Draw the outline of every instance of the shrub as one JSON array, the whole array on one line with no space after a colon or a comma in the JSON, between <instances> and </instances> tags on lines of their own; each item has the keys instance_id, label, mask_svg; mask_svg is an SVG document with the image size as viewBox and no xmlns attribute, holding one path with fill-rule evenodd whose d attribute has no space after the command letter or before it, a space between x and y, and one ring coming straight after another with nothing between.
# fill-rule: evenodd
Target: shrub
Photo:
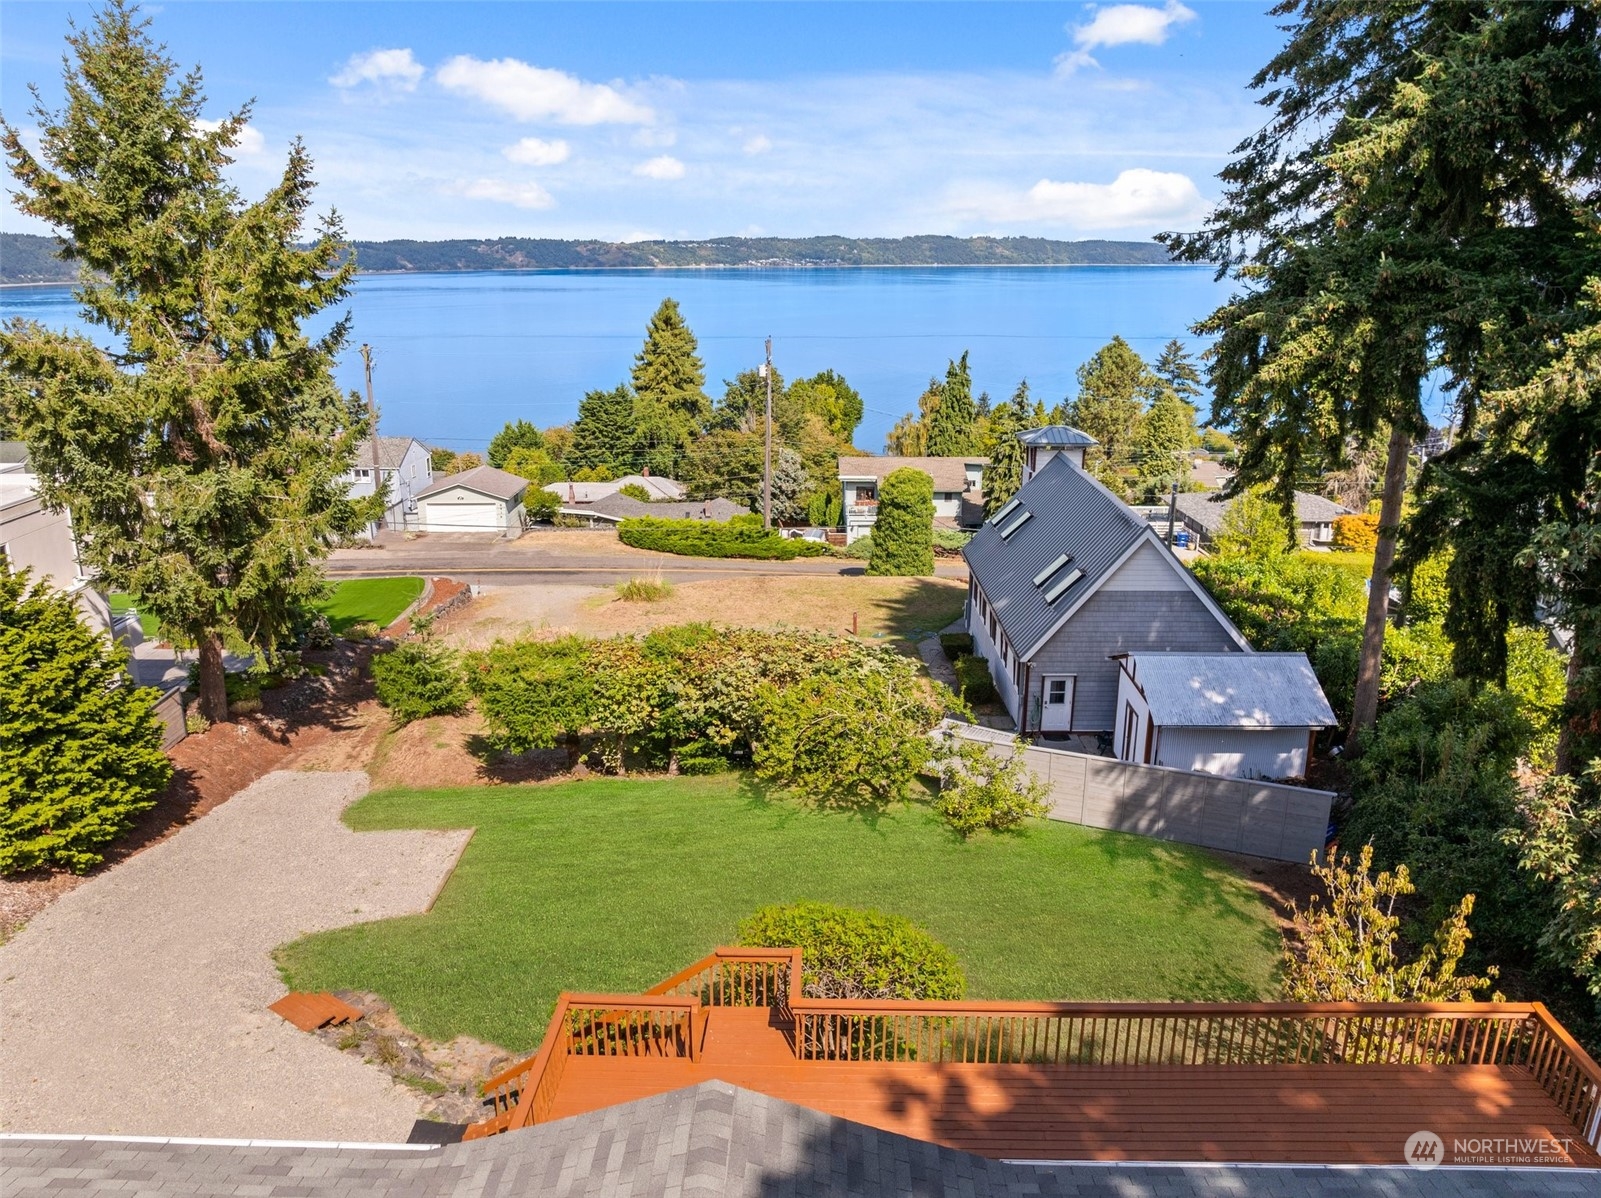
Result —
<instances>
[{"instance_id":1,"label":"shrub","mask_svg":"<svg viewBox=\"0 0 1601 1198\"><path fill-rule=\"evenodd\" d=\"M456 661L442 646L427 641L407 641L372 659L371 670L379 702L389 710L396 724L401 725L426 717L459 712L469 696Z\"/></svg>"},{"instance_id":2,"label":"shrub","mask_svg":"<svg viewBox=\"0 0 1601 1198\"><path fill-rule=\"evenodd\" d=\"M920 470L908 467L894 471L883 482L879 490L878 516L874 528L874 547L866 573L881 576L925 576L934 574L933 541L933 486L931 477Z\"/></svg>"},{"instance_id":3,"label":"shrub","mask_svg":"<svg viewBox=\"0 0 1601 1198\"><path fill-rule=\"evenodd\" d=\"M935 550L947 554L958 554L971 541L973 533L964 530L940 527L934 527L932 531L932 542Z\"/></svg>"},{"instance_id":4,"label":"shrub","mask_svg":"<svg viewBox=\"0 0 1601 1198\"><path fill-rule=\"evenodd\" d=\"M816 902L763 907L740 925L738 936L742 946L795 947L802 950L803 992L806 997L911 1000L957 1000L965 994L965 978L954 953L913 922L901 916Z\"/></svg>"},{"instance_id":5,"label":"shrub","mask_svg":"<svg viewBox=\"0 0 1601 1198\"><path fill-rule=\"evenodd\" d=\"M1350 514L1334 517L1332 547L1338 550L1362 553L1373 553L1377 547L1379 520L1378 514Z\"/></svg>"},{"instance_id":6,"label":"shrub","mask_svg":"<svg viewBox=\"0 0 1601 1198\"><path fill-rule=\"evenodd\" d=\"M163 727L154 713L157 692L128 685L121 651L83 625L70 596L30 583L27 573L0 571L0 874L58 865L81 873L104 859L100 849L126 829L134 816L150 808L171 777L172 767L161 747Z\"/></svg>"},{"instance_id":7,"label":"shrub","mask_svg":"<svg viewBox=\"0 0 1601 1198\"><path fill-rule=\"evenodd\" d=\"M197 710L186 712L185 717L185 730L187 734L192 735L202 734L209 730L212 725L206 717Z\"/></svg>"},{"instance_id":8,"label":"shrub","mask_svg":"<svg viewBox=\"0 0 1601 1198\"><path fill-rule=\"evenodd\" d=\"M940 792L933 806L952 828L968 839L981 830L1006 831L1031 818L1045 818L1049 813L1049 786L1030 773L1020 752L1000 753L983 744L963 741L951 736L939 752Z\"/></svg>"},{"instance_id":9,"label":"shrub","mask_svg":"<svg viewBox=\"0 0 1601 1198\"><path fill-rule=\"evenodd\" d=\"M873 542L871 532L846 545L842 551L844 556L857 560L867 561L871 559L873 548Z\"/></svg>"},{"instance_id":10,"label":"shrub","mask_svg":"<svg viewBox=\"0 0 1601 1198\"><path fill-rule=\"evenodd\" d=\"M632 578L616 585L615 590L620 600L630 602L654 602L669 598L675 591L671 583L659 579L653 580L637 578Z\"/></svg>"},{"instance_id":11,"label":"shrub","mask_svg":"<svg viewBox=\"0 0 1601 1198\"><path fill-rule=\"evenodd\" d=\"M997 695L988 665L984 659L974 656L966 656L956 660L954 668L958 681L958 695L969 704L980 704L993 702Z\"/></svg>"},{"instance_id":12,"label":"shrub","mask_svg":"<svg viewBox=\"0 0 1601 1198\"><path fill-rule=\"evenodd\" d=\"M346 639L354 641L366 641L376 638L380 632L378 625L372 621L360 621L350 626L343 634Z\"/></svg>"},{"instance_id":13,"label":"shrub","mask_svg":"<svg viewBox=\"0 0 1601 1198\"><path fill-rule=\"evenodd\" d=\"M526 519L535 522L552 522L560 514L561 500L559 496L541 487L531 487L524 493L523 504Z\"/></svg>"},{"instance_id":14,"label":"shrub","mask_svg":"<svg viewBox=\"0 0 1601 1198\"><path fill-rule=\"evenodd\" d=\"M942 633L939 637L940 644L947 658L953 661L965 656L971 656L974 651L974 642L970 633Z\"/></svg>"},{"instance_id":15,"label":"shrub","mask_svg":"<svg viewBox=\"0 0 1601 1198\"><path fill-rule=\"evenodd\" d=\"M778 532L764 529L760 516L743 515L724 522L646 517L624 519L618 526L618 539L631 547L690 556L714 558L748 558L762 560L792 560L798 557L825 556L830 552L825 544L781 537Z\"/></svg>"},{"instance_id":16,"label":"shrub","mask_svg":"<svg viewBox=\"0 0 1601 1198\"><path fill-rule=\"evenodd\" d=\"M628 483L618 489L618 494L646 503L652 502L652 494L640 483Z\"/></svg>"},{"instance_id":17,"label":"shrub","mask_svg":"<svg viewBox=\"0 0 1601 1198\"><path fill-rule=\"evenodd\" d=\"M309 650L327 650L333 648L335 637L329 620L326 615L319 613L313 615L307 623L299 638L302 648Z\"/></svg>"}]
</instances>

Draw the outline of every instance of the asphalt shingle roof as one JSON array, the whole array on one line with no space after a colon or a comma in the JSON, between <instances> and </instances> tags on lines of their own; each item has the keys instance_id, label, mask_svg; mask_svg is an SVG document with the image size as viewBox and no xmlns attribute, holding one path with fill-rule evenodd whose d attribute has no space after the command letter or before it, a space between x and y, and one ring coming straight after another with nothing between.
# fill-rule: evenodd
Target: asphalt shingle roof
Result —
<instances>
[{"instance_id":1,"label":"asphalt shingle roof","mask_svg":"<svg viewBox=\"0 0 1601 1198\"><path fill-rule=\"evenodd\" d=\"M416 498L420 499L435 495L458 486L494 497L510 501L515 500L528 488L529 482L521 477L493 467L483 465L463 472L437 479L427 488L417 494Z\"/></svg>"},{"instance_id":2,"label":"asphalt shingle roof","mask_svg":"<svg viewBox=\"0 0 1601 1198\"><path fill-rule=\"evenodd\" d=\"M1176 496L1177 509L1181 516L1187 517L1209 534L1215 534L1221 526L1224 514L1232 503L1232 499L1220 499L1217 495L1200 492L1187 492ZM1349 513L1347 509L1323 497L1304 492L1296 491L1295 498L1297 523L1328 524L1337 516Z\"/></svg>"},{"instance_id":3,"label":"asphalt shingle roof","mask_svg":"<svg viewBox=\"0 0 1601 1198\"><path fill-rule=\"evenodd\" d=\"M410 437L381 436L377 437L378 443L380 468L398 468L415 439ZM357 445L354 456L354 467L359 468L370 468L372 463L371 439L362 439Z\"/></svg>"},{"instance_id":4,"label":"asphalt shingle roof","mask_svg":"<svg viewBox=\"0 0 1601 1198\"><path fill-rule=\"evenodd\" d=\"M1134 678L1144 692L1156 725L1175 727L1231 727L1250 728L1329 727L1338 722L1304 653L1131 653Z\"/></svg>"},{"instance_id":5,"label":"asphalt shingle roof","mask_svg":"<svg viewBox=\"0 0 1601 1198\"><path fill-rule=\"evenodd\" d=\"M690 500L666 500L647 503L630 496L611 494L581 507L570 507L563 509L574 514L616 518L649 517L661 519L689 519L725 522L735 516L749 514L748 508L723 498L706 501Z\"/></svg>"},{"instance_id":6,"label":"asphalt shingle roof","mask_svg":"<svg viewBox=\"0 0 1601 1198\"><path fill-rule=\"evenodd\" d=\"M1051 459L1017 492L1015 509L983 525L962 552L996 614L999 622L1017 653L1027 654L1043 639L1078 598L1092 590L1146 531L1147 523L1086 473L1059 455ZM1083 575L1051 603L1045 599L1055 584L1076 569ZM1038 586L1033 580L1064 554L1072 559ZM1006 540L1001 536L1025 510L1033 515Z\"/></svg>"},{"instance_id":7,"label":"asphalt shingle roof","mask_svg":"<svg viewBox=\"0 0 1601 1198\"><path fill-rule=\"evenodd\" d=\"M987 466L990 459L982 454L963 457L851 457L843 456L838 459L838 475L842 478L873 478L881 482L896 470L903 468L917 469L931 476L936 492L963 492L967 487L966 466L973 463Z\"/></svg>"},{"instance_id":8,"label":"asphalt shingle roof","mask_svg":"<svg viewBox=\"0 0 1601 1198\"><path fill-rule=\"evenodd\" d=\"M616 493L629 484L641 486L656 499L682 499L687 489L680 482L663 476L631 474L604 482L584 481L559 481L548 484L543 488L555 494L565 503L589 504Z\"/></svg>"}]
</instances>

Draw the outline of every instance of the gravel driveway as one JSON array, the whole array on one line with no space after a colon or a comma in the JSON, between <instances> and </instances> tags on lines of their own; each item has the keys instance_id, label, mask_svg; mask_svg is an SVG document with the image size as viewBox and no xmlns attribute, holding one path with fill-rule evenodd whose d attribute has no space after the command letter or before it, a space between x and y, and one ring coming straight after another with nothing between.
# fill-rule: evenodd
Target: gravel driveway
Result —
<instances>
[{"instance_id":1,"label":"gravel driveway","mask_svg":"<svg viewBox=\"0 0 1601 1198\"><path fill-rule=\"evenodd\" d=\"M419 1111L415 1095L380 1071L333 1049L264 1009L286 991L269 956L277 945L312 931L425 910L449 873L471 833L410 831L353 833L338 820L341 810L367 790L367 777L359 773L274 772L186 828L60 898L0 949L0 1126L9 1131L397 1142L404 1139Z\"/></svg>"}]
</instances>

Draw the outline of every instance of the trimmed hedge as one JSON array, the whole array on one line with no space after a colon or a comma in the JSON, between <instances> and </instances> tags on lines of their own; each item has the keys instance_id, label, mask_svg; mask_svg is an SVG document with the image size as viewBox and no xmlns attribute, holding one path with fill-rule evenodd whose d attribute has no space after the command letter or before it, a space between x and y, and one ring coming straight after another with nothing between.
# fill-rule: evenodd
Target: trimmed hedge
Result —
<instances>
[{"instance_id":1,"label":"trimmed hedge","mask_svg":"<svg viewBox=\"0 0 1601 1198\"><path fill-rule=\"evenodd\" d=\"M633 547L681 555L714 558L743 558L786 561L801 557L827 556L830 551L826 544L782 537L775 531L764 530L760 516L745 515L723 522L645 517L625 518L618 526L619 541Z\"/></svg>"},{"instance_id":2,"label":"trimmed hedge","mask_svg":"<svg viewBox=\"0 0 1601 1198\"><path fill-rule=\"evenodd\" d=\"M942 633L939 637L939 641L947 659L954 661L965 656L971 656L974 651L974 643L971 634L963 632L961 633Z\"/></svg>"},{"instance_id":3,"label":"trimmed hedge","mask_svg":"<svg viewBox=\"0 0 1601 1198\"><path fill-rule=\"evenodd\" d=\"M801 948L804 996L909 1000L954 1000L964 997L965 977L954 953L909 919L896 915L817 902L762 907L739 926L739 943L746 946Z\"/></svg>"},{"instance_id":4,"label":"trimmed hedge","mask_svg":"<svg viewBox=\"0 0 1601 1198\"><path fill-rule=\"evenodd\" d=\"M967 703L988 703L995 700L996 694L992 676L984 659L974 656L965 656L957 659L953 667L958 680L958 693Z\"/></svg>"},{"instance_id":5,"label":"trimmed hedge","mask_svg":"<svg viewBox=\"0 0 1601 1198\"><path fill-rule=\"evenodd\" d=\"M874 546L866 573L879 576L929 576L934 574L933 531L933 484L930 475L913 468L901 468L891 473L880 485L878 513L873 532Z\"/></svg>"}]
</instances>

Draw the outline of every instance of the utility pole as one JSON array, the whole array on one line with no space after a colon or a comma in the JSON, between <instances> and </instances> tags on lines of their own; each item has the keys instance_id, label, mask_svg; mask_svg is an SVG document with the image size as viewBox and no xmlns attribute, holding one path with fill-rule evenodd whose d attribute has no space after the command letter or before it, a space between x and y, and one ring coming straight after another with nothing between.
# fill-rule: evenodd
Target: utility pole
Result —
<instances>
[{"instance_id":1,"label":"utility pole","mask_svg":"<svg viewBox=\"0 0 1601 1198\"><path fill-rule=\"evenodd\" d=\"M360 348L360 352L364 366L366 397L370 428L371 466L374 490L375 495L382 495L382 481L378 437L378 416L374 401L372 382L373 352L370 344L363 343ZM378 531L382 522L382 515L373 525L372 540L376 541Z\"/></svg>"},{"instance_id":2,"label":"utility pole","mask_svg":"<svg viewBox=\"0 0 1601 1198\"><path fill-rule=\"evenodd\" d=\"M1167 534L1167 546L1172 550L1174 543L1176 512L1176 501L1179 491L1179 484L1176 479L1172 484L1170 498L1170 504Z\"/></svg>"},{"instance_id":3,"label":"utility pole","mask_svg":"<svg viewBox=\"0 0 1601 1198\"><path fill-rule=\"evenodd\" d=\"M772 358L772 337L768 336L765 343L765 361L762 368L762 373L766 383L764 468L764 529L770 530L772 526L771 509L772 463L772 409L773 387Z\"/></svg>"}]
</instances>

